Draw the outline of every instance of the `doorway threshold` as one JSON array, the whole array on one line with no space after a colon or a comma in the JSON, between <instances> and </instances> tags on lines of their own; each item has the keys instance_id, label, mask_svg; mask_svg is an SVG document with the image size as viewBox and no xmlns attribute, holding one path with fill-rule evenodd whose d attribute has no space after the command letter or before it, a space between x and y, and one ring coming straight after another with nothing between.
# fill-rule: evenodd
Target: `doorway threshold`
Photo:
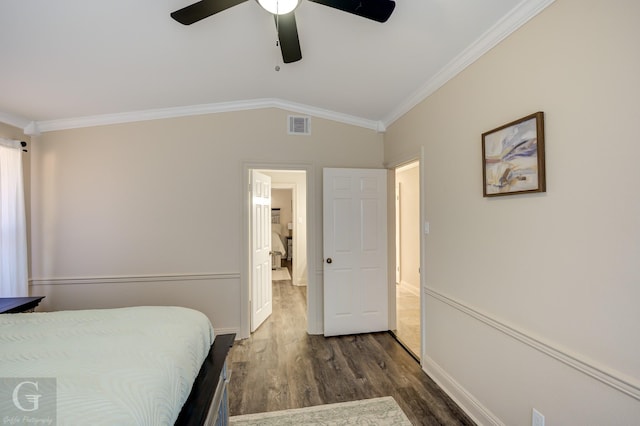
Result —
<instances>
[{"instance_id":1,"label":"doorway threshold","mask_svg":"<svg viewBox=\"0 0 640 426\"><path fill-rule=\"evenodd\" d=\"M420 364L420 360L419 356L412 351L398 336L392 329L388 331L400 345L414 360Z\"/></svg>"}]
</instances>

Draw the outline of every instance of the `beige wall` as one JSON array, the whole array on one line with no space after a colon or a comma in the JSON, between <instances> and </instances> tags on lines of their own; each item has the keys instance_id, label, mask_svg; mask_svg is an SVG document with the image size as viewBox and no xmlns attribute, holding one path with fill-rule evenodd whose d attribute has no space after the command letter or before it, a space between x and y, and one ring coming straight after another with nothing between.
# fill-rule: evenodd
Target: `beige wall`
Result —
<instances>
[{"instance_id":1,"label":"beige wall","mask_svg":"<svg viewBox=\"0 0 640 426\"><path fill-rule=\"evenodd\" d=\"M136 304L179 304L198 308L208 314L218 331L239 331L241 320L240 312L243 270L247 261L243 256L243 211L245 200L243 168L246 163L305 164L316 174L315 184L320 186L322 167L382 167L382 135L369 130L321 119L313 119L313 135L301 137L287 134L287 112L276 109L215 114L44 133L34 140L32 158L33 244L32 293L46 294L43 309L73 309L124 306ZM317 217L321 217L320 187L313 192L318 198L309 201ZM321 241L312 241L320 253Z\"/></svg>"},{"instance_id":2,"label":"beige wall","mask_svg":"<svg viewBox=\"0 0 640 426\"><path fill-rule=\"evenodd\" d=\"M540 410L550 425L587 424L630 425L640 420L640 244L640 179L638 131L640 88L640 1L558 0L540 14L395 123L385 135L385 162L392 163L424 152L424 196L430 232L426 239L426 302L424 367L482 423L531 424L531 408ZM481 133L539 110L545 111L546 133L547 192L543 194L482 198Z\"/></svg>"},{"instance_id":3,"label":"beige wall","mask_svg":"<svg viewBox=\"0 0 640 426\"><path fill-rule=\"evenodd\" d=\"M272 189L271 193L272 197L272 208L280 208L280 221L279 223L286 226L288 223L292 222L292 189Z\"/></svg>"}]
</instances>

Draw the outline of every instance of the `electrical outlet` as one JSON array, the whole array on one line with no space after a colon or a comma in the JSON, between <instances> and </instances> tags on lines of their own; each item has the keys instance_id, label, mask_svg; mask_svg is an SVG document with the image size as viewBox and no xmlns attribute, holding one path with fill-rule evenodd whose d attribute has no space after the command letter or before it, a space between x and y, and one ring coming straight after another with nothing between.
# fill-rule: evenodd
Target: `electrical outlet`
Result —
<instances>
[{"instance_id":1,"label":"electrical outlet","mask_svg":"<svg viewBox=\"0 0 640 426\"><path fill-rule=\"evenodd\" d=\"M545 417L538 411L534 408L532 411L532 426L544 426L545 422Z\"/></svg>"}]
</instances>

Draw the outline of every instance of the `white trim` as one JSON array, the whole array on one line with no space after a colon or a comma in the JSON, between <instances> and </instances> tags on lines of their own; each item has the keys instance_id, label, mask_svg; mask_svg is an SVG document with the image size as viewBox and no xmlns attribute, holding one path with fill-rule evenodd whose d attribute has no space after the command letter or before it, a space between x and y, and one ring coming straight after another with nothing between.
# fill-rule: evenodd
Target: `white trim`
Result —
<instances>
[{"instance_id":1,"label":"white trim","mask_svg":"<svg viewBox=\"0 0 640 426\"><path fill-rule=\"evenodd\" d=\"M232 333L236 335L235 338L236 341L241 339L239 335L239 328L235 327L230 327L232 328L215 328L215 335L232 334Z\"/></svg>"},{"instance_id":2,"label":"white trim","mask_svg":"<svg viewBox=\"0 0 640 426\"><path fill-rule=\"evenodd\" d=\"M393 111L382 120L385 129L461 72L511 34L551 4L556 0L523 0L511 11L445 66L412 95L406 99Z\"/></svg>"},{"instance_id":3,"label":"white trim","mask_svg":"<svg viewBox=\"0 0 640 426\"><path fill-rule=\"evenodd\" d=\"M307 270L311 271L316 268L316 252L315 248L316 236L316 215L314 210L316 193L314 178L315 174L315 166L308 164L293 164L254 162L246 161L242 167L242 228L240 232L242 236L242 248L241 261L242 265L240 283L240 308L241 322L239 338L250 338L250 305L251 287L250 242L250 214L251 204L249 187L250 183L250 170L275 171L304 171L306 179L307 225ZM312 334L322 334L322 321L321 312L322 294L318 295L319 281L308 273L307 294L307 333Z\"/></svg>"},{"instance_id":4,"label":"white trim","mask_svg":"<svg viewBox=\"0 0 640 426\"><path fill-rule=\"evenodd\" d=\"M422 190L424 186L426 172L424 167L425 161L425 157L424 146L420 146L420 151L414 154L395 161L391 161L384 164L386 168L396 170L396 171L404 167L414 164L419 167L419 187L418 191L419 197L419 215L421 224L426 221L426 206L427 201ZM426 297L420 297L420 364L423 366L426 353L426 330L425 326L426 304ZM420 242L420 275L419 273L420 281L419 285L421 289L426 287L426 256L424 255L426 248L426 235L421 231ZM396 182L394 173L394 183Z\"/></svg>"},{"instance_id":5,"label":"white trim","mask_svg":"<svg viewBox=\"0 0 640 426\"><path fill-rule=\"evenodd\" d=\"M400 280L400 281L397 285L406 291L417 297L420 297L420 290L419 286L413 285L404 280Z\"/></svg>"},{"instance_id":6,"label":"white trim","mask_svg":"<svg viewBox=\"0 0 640 426\"><path fill-rule=\"evenodd\" d=\"M315 270L315 298L323 303L324 297L324 258L322 257L318 260L321 260L320 265ZM311 335L324 335L324 327L323 310L319 306L316 310L315 320L312 328L311 322L309 322L308 333ZM307 299L309 299L309 295L311 288L307 286ZM310 275L308 279L311 279Z\"/></svg>"},{"instance_id":7,"label":"white trim","mask_svg":"<svg viewBox=\"0 0 640 426\"><path fill-rule=\"evenodd\" d=\"M37 122L36 128L41 132L45 132L116 124L152 120L226 112L251 110L269 108L277 108L294 112L331 120L382 132L386 129L380 121L370 120L315 107L274 98L258 99L177 107L156 109L90 116Z\"/></svg>"},{"instance_id":8,"label":"white trim","mask_svg":"<svg viewBox=\"0 0 640 426\"><path fill-rule=\"evenodd\" d=\"M425 148L423 144L420 148L419 159L419 173L420 215L420 229L427 220L427 198L422 188L426 188ZM421 361L421 365L424 365L423 357L427 354L426 344L427 340L426 335L426 297L420 296L420 340L421 344L420 349ZM426 288L426 279L428 270L428 266L426 258L427 235L421 231L420 244L420 289Z\"/></svg>"},{"instance_id":9,"label":"white trim","mask_svg":"<svg viewBox=\"0 0 640 426\"><path fill-rule=\"evenodd\" d=\"M512 338L533 348L596 380L633 398L640 401L640 383L634 383L632 378L626 377L621 373L612 371L591 361L542 341L521 330L506 324L479 311L459 301L445 295L431 288L425 287L425 294L448 305L453 308L472 317Z\"/></svg>"},{"instance_id":10,"label":"white trim","mask_svg":"<svg viewBox=\"0 0 640 426\"><path fill-rule=\"evenodd\" d=\"M0 123L4 123L11 126L21 129L23 129L30 124L30 120L24 117L11 114L0 111Z\"/></svg>"},{"instance_id":11,"label":"white trim","mask_svg":"<svg viewBox=\"0 0 640 426\"><path fill-rule=\"evenodd\" d=\"M398 160L389 161L384 163L383 166L388 169L392 169L395 170L406 167L409 169L412 167L407 167L413 163L419 163L424 160L422 158L423 156L421 152L417 154L409 155ZM415 165L419 167L419 164Z\"/></svg>"},{"instance_id":12,"label":"white trim","mask_svg":"<svg viewBox=\"0 0 640 426\"><path fill-rule=\"evenodd\" d=\"M464 410L467 415L477 424L482 425L489 424L499 426L505 425L486 407L456 381L441 367L426 354L421 357L423 371L436 382L439 387L446 391L447 395L460 407Z\"/></svg>"},{"instance_id":13,"label":"white trim","mask_svg":"<svg viewBox=\"0 0 640 426\"><path fill-rule=\"evenodd\" d=\"M417 159L410 162L401 165L395 168L395 173L400 173L408 171L419 166L419 159L418 161Z\"/></svg>"},{"instance_id":14,"label":"white trim","mask_svg":"<svg viewBox=\"0 0 640 426\"><path fill-rule=\"evenodd\" d=\"M382 133L394 122L421 102L523 25L556 0L522 0L519 4L473 43L446 65L414 93L399 105L382 120L372 120L275 98L268 98L155 109L53 120L31 121L27 118L0 112L0 122L20 128L28 135L37 135L44 132L160 119L216 113L269 108L277 108L365 128Z\"/></svg>"},{"instance_id":15,"label":"white trim","mask_svg":"<svg viewBox=\"0 0 640 426\"><path fill-rule=\"evenodd\" d=\"M175 274L153 275L115 276L78 277L56 278L38 278L29 280L31 286L65 285L92 284L114 284L138 282L154 282L177 281L212 280L217 280L240 279L240 273L208 273L206 274Z\"/></svg>"},{"instance_id":16,"label":"white trim","mask_svg":"<svg viewBox=\"0 0 640 426\"><path fill-rule=\"evenodd\" d=\"M12 149L21 149L21 141L13 139L10 139L0 138L0 146L1 146Z\"/></svg>"},{"instance_id":17,"label":"white trim","mask_svg":"<svg viewBox=\"0 0 640 426\"><path fill-rule=\"evenodd\" d=\"M24 127L23 131L25 135L33 136L37 136L41 134L40 130L36 121L30 121L28 125Z\"/></svg>"}]
</instances>

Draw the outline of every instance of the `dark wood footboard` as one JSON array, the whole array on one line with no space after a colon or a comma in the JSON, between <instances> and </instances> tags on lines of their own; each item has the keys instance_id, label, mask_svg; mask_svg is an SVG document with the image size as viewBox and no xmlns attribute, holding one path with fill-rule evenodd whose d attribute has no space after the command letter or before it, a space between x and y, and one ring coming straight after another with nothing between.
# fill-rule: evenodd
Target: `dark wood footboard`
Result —
<instances>
[{"instance_id":1,"label":"dark wood footboard","mask_svg":"<svg viewBox=\"0 0 640 426\"><path fill-rule=\"evenodd\" d=\"M226 379L225 366L228 353L233 344L235 338L235 334L225 334L223 335L217 335L206 358L203 363L186 402L183 407L174 425L181 425L198 426L203 425L207 422L212 403L216 400L220 400L221 394L218 398L214 398L216 391L226 393L226 386L219 387L218 384Z\"/></svg>"}]
</instances>

